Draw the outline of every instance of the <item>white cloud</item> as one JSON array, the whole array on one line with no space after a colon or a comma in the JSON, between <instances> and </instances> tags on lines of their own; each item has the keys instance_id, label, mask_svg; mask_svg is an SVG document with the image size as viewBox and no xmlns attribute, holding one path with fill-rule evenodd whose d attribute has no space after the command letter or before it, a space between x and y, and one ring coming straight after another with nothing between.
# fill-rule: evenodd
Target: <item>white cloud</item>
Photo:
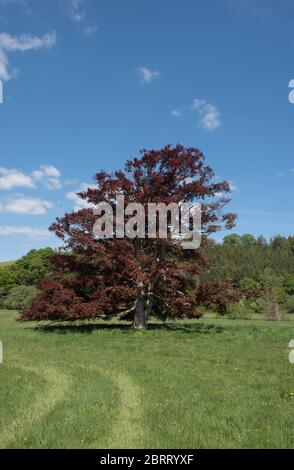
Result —
<instances>
[{"instance_id":1,"label":"white cloud","mask_svg":"<svg viewBox=\"0 0 294 470\"><path fill-rule=\"evenodd\" d=\"M35 185L31 177L18 170L14 169L9 169L0 167L0 190L9 190L17 187L21 187L34 188Z\"/></svg>"},{"instance_id":2,"label":"white cloud","mask_svg":"<svg viewBox=\"0 0 294 470\"><path fill-rule=\"evenodd\" d=\"M96 188L96 186L85 183L81 183L80 187L74 191L71 191L66 194L67 199L71 200L74 204L73 209L75 210L73 211L78 211L82 209L89 208L93 208L94 206L93 204L89 204L88 202L80 198L77 193L85 191L89 188Z\"/></svg>"},{"instance_id":3,"label":"white cloud","mask_svg":"<svg viewBox=\"0 0 294 470\"><path fill-rule=\"evenodd\" d=\"M172 117L176 117L177 118L181 117L183 113L175 109L173 110L172 110L170 114Z\"/></svg>"},{"instance_id":4,"label":"white cloud","mask_svg":"<svg viewBox=\"0 0 294 470\"><path fill-rule=\"evenodd\" d=\"M145 67L140 67L136 70L139 77L141 83L150 83L160 76L160 72L158 71L149 69Z\"/></svg>"},{"instance_id":5,"label":"white cloud","mask_svg":"<svg viewBox=\"0 0 294 470\"><path fill-rule=\"evenodd\" d=\"M209 130L213 130L221 126L220 116L221 116L219 111L216 106L209 103L202 99L195 99L193 102L192 108L197 111L200 117L200 123L201 127Z\"/></svg>"},{"instance_id":6,"label":"white cloud","mask_svg":"<svg viewBox=\"0 0 294 470\"><path fill-rule=\"evenodd\" d=\"M37 170L32 173L32 177L35 181L40 182L42 182L46 188L52 190L61 189L62 187L62 183L60 180L61 173L60 172L56 167L48 165L42 165L39 170Z\"/></svg>"},{"instance_id":7,"label":"white cloud","mask_svg":"<svg viewBox=\"0 0 294 470\"><path fill-rule=\"evenodd\" d=\"M15 76L15 71L10 72L8 69L9 62L8 59L8 54L14 52L23 52L31 50L48 49L52 48L56 43L56 34L54 30L52 33L44 35L43 37L33 36L26 34L19 36L12 36L5 32L0 34L0 79L8 80Z\"/></svg>"},{"instance_id":8,"label":"white cloud","mask_svg":"<svg viewBox=\"0 0 294 470\"><path fill-rule=\"evenodd\" d=\"M11 226L0 226L0 236L7 236L18 235L27 237L28 239L37 240L47 238L51 237L50 236L50 234L48 230L44 228L34 228L25 226L21 227Z\"/></svg>"},{"instance_id":9,"label":"white cloud","mask_svg":"<svg viewBox=\"0 0 294 470\"><path fill-rule=\"evenodd\" d=\"M47 210L53 208L53 204L50 202L45 200L34 198L24 197L20 195L9 199L1 203L0 204L0 212L19 214L28 215L43 215L47 213Z\"/></svg>"},{"instance_id":10,"label":"white cloud","mask_svg":"<svg viewBox=\"0 0 294 470\"><path fill-rule=\"evenodd\" d=\"M0 33L0 47L4 50L8 52L13 52L20 51L22 52L30 50L38 50L42 48L50 48L54 46L56 42L56 34L54 31L50 34L47 34L42 37L28 35L24 34L18 37L9 35L8 33Z\"/></svg>"},{"instance_id":11,"label":"white cloud","mask_svg":"<svg viewBox=\"0 0 294 470\"><path fill-rule=\"evenodd\" d=\"M62 188L63 185L61 181L61 173L56 167L48 165L42 165L39 169L32 172L32 174L26 174L19 170L0 167L0 190L10 190L17 187L30 188L32 189L35 188L37 183L43 184L47 189L54 190Z\"/></svg>"}]
</instances>

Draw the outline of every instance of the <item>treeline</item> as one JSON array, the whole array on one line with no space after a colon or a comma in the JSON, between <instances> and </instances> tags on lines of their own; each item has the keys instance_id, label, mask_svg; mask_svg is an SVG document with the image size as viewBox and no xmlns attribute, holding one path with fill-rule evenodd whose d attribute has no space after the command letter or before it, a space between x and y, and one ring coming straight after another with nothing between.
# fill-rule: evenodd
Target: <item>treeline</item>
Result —
<instances>
[{"instance_id":1,"label":"treeline","mask_svg":"<svg viewBox=\"0 0 294 470\"><path fill-rule=\"evenodd\" d=\"M224 238L223 243L219 244L215 243L205 248L206 253L213 266L206 273L209 279L214 280L222 280L225 278L229 278L239 283L244 278L250 278L263 283L264 277L268 277L269 270L274 275L278 277L290 274L294 274L294 237L287 237L277 236L273 238L268 242L263 236L255 237L251 235L247 234L241 236L237 234L230 234Z\"/></svg>"},{"instance_id":2,"label":"treeline","mask_svg":"<svg viewBox=\"0 0 294 470\"><path fill-rule=\"evenodd\" d=\"M290 313L294 313L294 236L287 237L277 236L268 241L261 235L256 238L252 234L239 235L234 233L225 237L222 243L212 243L204 248L207 257L210 263L210 267L203 276L203 280L210 283L215 282L221 282L225 279L230 280L233 285L245 291L252 289L264 289L265 292L276 298L280 308ZM260 301L258 303L256 311L261 311Z\"/></svg>"},{"instance_id":3,"label":"treeline","mask_svg":"<svg viewBox=\"0 0 294 470\"><path fill-rule=\"evenodd\" d=\"M211 298L212 309L216 305L225 305L225 312L235 314L236 310L243 308L239 301L236 308L236 302L232 301L233 306L227 305L230 294L233 300L236 296L236 291L230 291L231 286L239 291L249 292L256 290L262 290L260 298L245 300L244 312L250 310L256 313L261 313L265 310L265 301L274 308L278 308L289 313L294 313L294 236L288 237L277 236L268 241L263 236L255 237L251 234L239 235L234 233L225 237L222 243L211 242L203 245L202 249L209 262L209 267L202 276L201 283L205 285L204 296ZM51 274L49 259L54 252L50 247L39 250L32 250L19 260L9 265L0 265L0 308L15 309L22 309L27 307L38 294L37 285L39 280ZM202 301L203 305L209 305L209 301ZM223 286L221 293L218 286ZM222 303L223 296L227 299Z\"/></svg>"}]
</instances>

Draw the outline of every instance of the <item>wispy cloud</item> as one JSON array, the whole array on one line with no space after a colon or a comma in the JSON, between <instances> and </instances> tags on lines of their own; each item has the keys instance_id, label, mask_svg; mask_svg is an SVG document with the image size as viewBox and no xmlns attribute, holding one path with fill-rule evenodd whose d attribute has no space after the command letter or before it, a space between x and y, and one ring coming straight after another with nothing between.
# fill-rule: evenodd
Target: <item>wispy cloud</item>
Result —
<instances>
[{"instance_id":1,"label":"wispy cloud","mask_svg":"<svg viewBox=\"0 0 294 470\"><path fill-rule=\"evenodd\" d=\"M90 37L95 34L98 30L98 26L95 25L91 26L89 25L84 28L84 33L88 36Z\"/></svg>"},{"instance_id":2,"label":"wispy cloud","mask_svg":"<svg viewBox=\"0 0 294 470\"><path fill-rule=\"evenodd\" d=\"M0 7L8 7L15 4L21 6L19 7L23 7L24 12L30 16L38 19L39 18L38 13L34 12L30 6L30 1L32 0L0 0Z\"/></svg>"},{"instance_id":3,"label":"wispy cloud","mask_svg":"<svg viewBox=\"0 0 294 470\"><path fill-rule=\"evenodd\" d=\"M192 106L192 109L194 109L198 112L200 119L200 126L208 130L213 130L221 126L220 113L216 106L209 103L203 99L194 99Z\"/></svg>"},{"instance_id":4,"label":"wispy cloud","mask_svg":"<svg viewBox=\"0 0 294 470\"><path fill-rule=\"evenodd\" d=\"M181 117L183 113L180 111L176 109L173 109L170 113L171 116L176 118L180 118Z\"/></svg>"},{"instance_id":5,"label":"wispy cloud","mask_svg":"<svg viewBox=\"0 0 294 470\"><path fill-rule=\"evenodd\" d=\"M27 0L0 0L0 6L5 6L15 3L17 3L26 7L28 6L28 4Z\"/></svg>"},{"instance_id":6,"label":"wispy cloud","mask_svg":"<svg viewBox=\"0 0 294 470\"><path fill-rule=\"evenodd\" d=\"M24 34L18 37L5 33L0 33L0 47L8 52L22 51L21 52L32 50L37 50L43 48L50 48L55 45L56 41L56 33L53 31L52 33L44 35L43 37L33 36L27 35L29 34Z\"/></svg>"},{"instance_id":7,"label":"wispy cloud","mask_svg":"<svg viewBox=\"0 0 294 470\"><path fill-rule=\"evenodd\" d=\"M20 6L23 7L24 12L32 17L39 18L38 14L30 8L30 0L0 0L0 7L8 7L15 4Z\"/></svg>"},{"instance_id":8,"label":"wispy cloud","mask_svg":"<svg viewBox=\"0 0 294 470\"><path fill-rule=\"evenodd\" d=\"M50 202L45 200L34 198L27 198L21 195L19 195L0 203L0 211L6 213L18 214L27 215L42 215L46 214L48 209L52 209L54 205Z\"/></svg>"},{"instance_id":9,"label":"wispy cloud","mask_svg":"<svg viewBox=\"0 0 294 470\"><path fill-rule=\"evenodd\" d=\"M83 9L83 1L81 0L70 0L69 5L69 15L71 20L75 23L79 23L84 21L85 19L86 14L84 10Z\"/></svg>"},{"instance_id":10,"label":"wispy cloud","mask_svg":"<svg viewBox=\"0 0 294 470\"><path fill-rule=\"evenodd\" d=\"M47 34L42 37L27 35L29 34L24 34L20 36L12 36L8 33L4 32L0 34L0 79L4 80L8 80L16 76L15 70L11 72L9 70L9 65L8 54L15 52L25 52L30 50L49 49L56 44L56 34L54 30L52 33Z\"/></svg>"},{"instance_id":11,"label":"wispy cloud","mask_svg":"<svg viewBox=\"0 0 294 470\"><path fill-rule=\"evenodd\" d=\"M97 32L98 26L94 24L90 24L87 19L87 15L84 3L84 0L67 0L65 3L65 7L64 9L66 14L72 22L82 28L84 33L89 37L93 35Z\"/></svg>"},{"instance_id":12,"label":"wispy cloud","mask_svg":"<svg viewBox=\"0 0 294 470\"><path fill-rule=\"evenodd\" d=\"M290 174L293 174L294 172L294 168L291 168L291 169L284 171L277 172L275 175L277 177L285 177Z\"/></svg>"},{"instance_id":13,"label":"wispy cloud","mask_svg":"<svg viewBox=\"0 0 294 470\"><path fill-rule=\"evenodd\" d=\"M235 185L233 181L230 180L228 181L229 185L231 191L238 191L238 189L236 185Z\"/></svg>"},{"instance_id":14,"label":"wispy cloud","mask_svg":"<svg viewBox=\"0 0 294 470\"><path fill-rule=\"evenodd\" d=\"M259 2L256 0L227 0L224 2L230 10L230 12L235 11L238 15L242 15L242 19L246 15L252 16L259 20L266 21L264 20L269 20L275 16L274 14L273 5L270 5L270 2ZM261 4L264 3L264 5Z\"/></svg>"},{"instance_id":15,"label":"wispy cloud","mask_svg":"<svg viewBox=\"0 0 294 470\"><path fill-rule=\"evenodd\" d=\"M34 228L26 226L19 227L15 226L0 226L0 236L11 236L13 235L24 236L31 240L40 240L45 239L50 237L50 234L48 230L44 228Z\"/></svg>"},{"instance_id":16,"label":"wispy cloud","mask_svg":"<svg viewBox=\"0 0 294 470\"><path fill-rule=\"evenodd\" d=\"M144 67L138 67L136 70L136 72L140 80L140 83L144 84L145 83L150 83L160 76L160 72L156 70L152 70L148 68Z\"/></svg>"}]
</instances>

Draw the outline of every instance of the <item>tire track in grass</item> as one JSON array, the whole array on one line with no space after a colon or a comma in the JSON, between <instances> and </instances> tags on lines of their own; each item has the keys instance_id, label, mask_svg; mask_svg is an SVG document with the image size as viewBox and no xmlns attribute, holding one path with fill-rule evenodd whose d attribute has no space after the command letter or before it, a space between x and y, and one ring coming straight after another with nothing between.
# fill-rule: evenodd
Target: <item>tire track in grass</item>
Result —
<instances>
[{"instance_id":1,"label":"tire track in grass","mask_svg":"<svg viewBox=\"0 0 294 470\"><path fill-rule=\"evenodd\" d=\"M141 420L142 415L141 410L140 389L137 385L134 384L128 375L117 371L118 370L106 370L93 366L85 366L89 370L93 370L107 377L118 387L120 396L120 401L118 409L117 417L113 426L111 436L108 437L106 445L101 446L101 442L95 441L90 444L91 448L107 447L114 448L142 448L143 432Z\"/></svg>"},{"instance_id":2,"label":"tire track in grass","mask_svg":"<svg viewBox=\"0 0 294 470\"><path fill-rule=\"evenodd\" d=\"M114 378L120 390L121 398L120 407L116 423L113 429L113 439L115 447L122 448L138 448L142 447L143 433L141 418L141 412L140 389L132 383L131 379L125 374L120 373Z\"/></svg>"},{"instance_id":3,"label":"tire track in grass","mask_svg":"<svg viewBox=\"0 0 294 470\"><path fill-rule=\"evenodd\" d=\"M28 408L21 411L19 416L12 421L9 425L5 427L5 434L0 435L0 448L9 448L9 444L12 443L19 434L23 434L26 430L32 426L35 421L40 419L50 412L64 397L71 382L71 378L51 367L37 368L20 366L18 367L29 372L31 371L45 379L49 387L48 392L41 396Z\"/></svg>"}]
</instances>

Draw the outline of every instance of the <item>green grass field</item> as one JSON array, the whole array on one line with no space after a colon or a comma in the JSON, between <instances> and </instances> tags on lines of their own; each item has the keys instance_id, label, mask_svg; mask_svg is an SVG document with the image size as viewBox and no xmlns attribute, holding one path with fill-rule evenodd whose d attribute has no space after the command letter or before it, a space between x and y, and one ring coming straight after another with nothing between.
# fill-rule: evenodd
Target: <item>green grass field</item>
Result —
<instances>
[{"instance_id":1,"label":"green grass field","mask_svg":"<svg viewBox=\"0 0 294 470\"><path fill-rule=\"evenodd\" d=\"M290 321L271 323L260 320L232 320L205 318L199 321L178 322L168 325L152 324L147 332L133 332L124 325L105 323L93 325L56 327L49 331L40 330L33 324L15 323L16 312L0 311L0 337L4 346L4 363L0 368L0 448L249 448L294 447L294 366L288 362L288 342L294 335L294 323Z\"/></svg>"}]
</instances>

